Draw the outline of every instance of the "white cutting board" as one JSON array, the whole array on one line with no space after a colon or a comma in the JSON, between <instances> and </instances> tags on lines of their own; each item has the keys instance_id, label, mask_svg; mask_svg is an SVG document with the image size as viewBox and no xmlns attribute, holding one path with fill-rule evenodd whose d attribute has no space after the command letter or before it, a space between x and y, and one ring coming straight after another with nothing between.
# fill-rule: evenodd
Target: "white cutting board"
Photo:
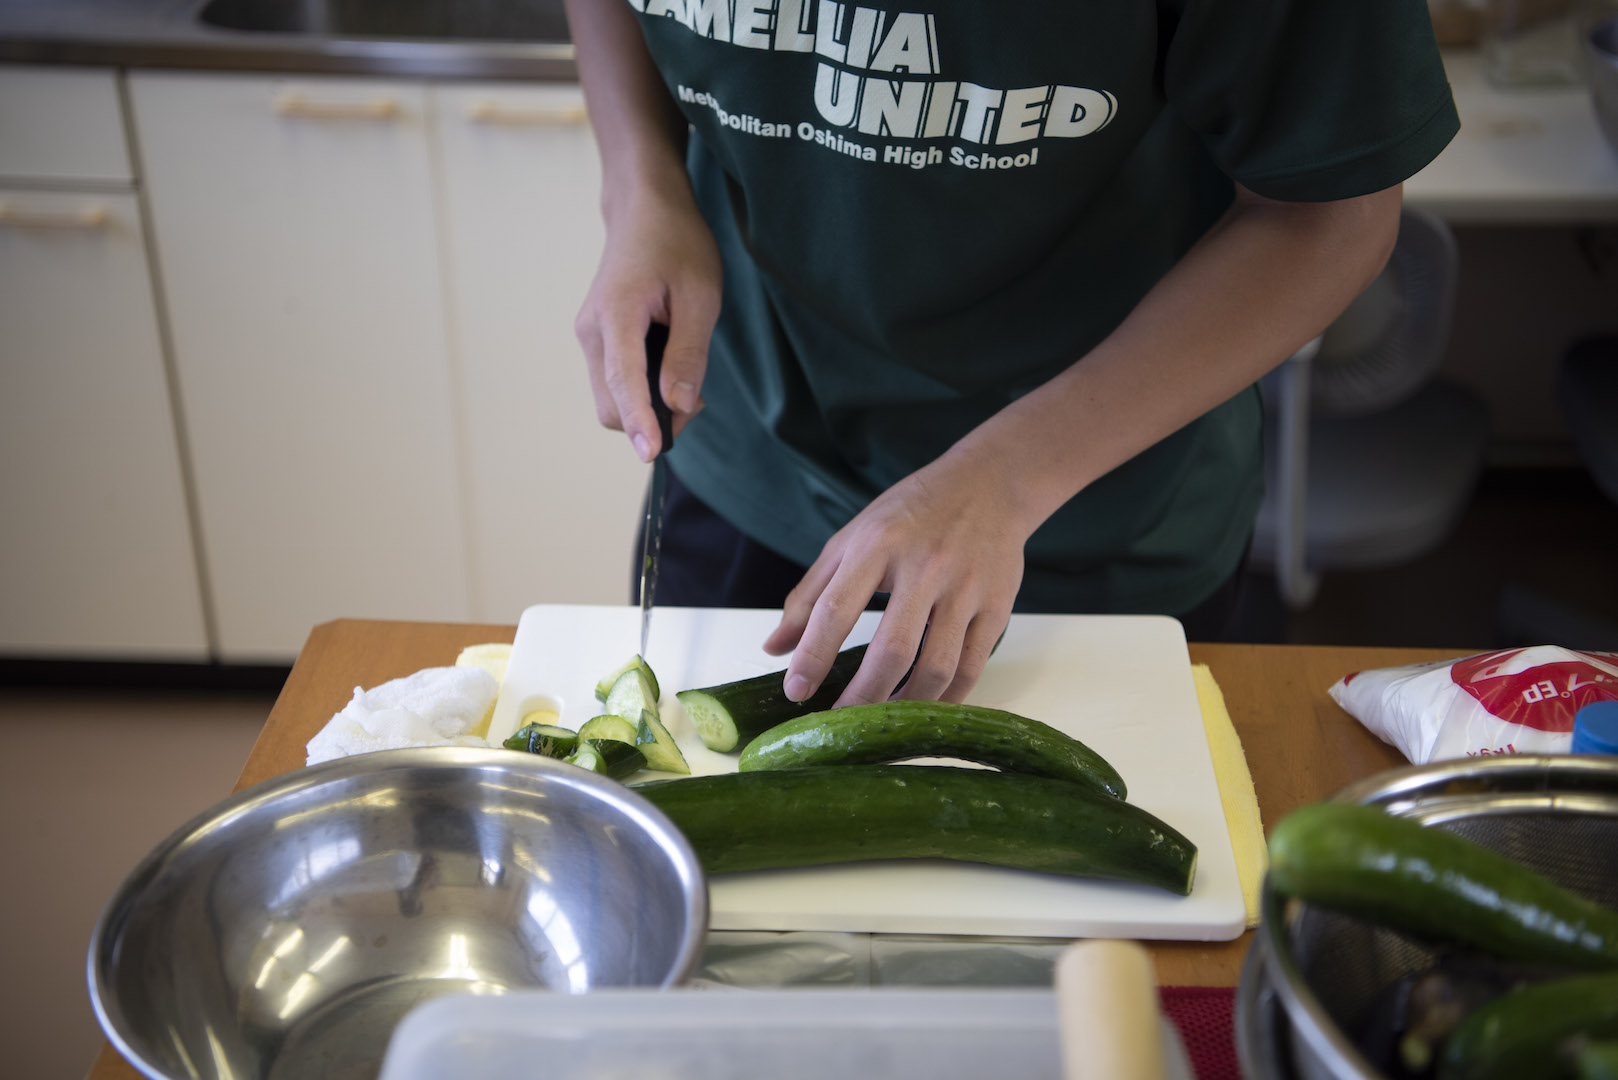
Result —
<instances>
[{"instance_id":1,"label":"white cutting board","mask_svg":"<svg viewBox=\"0 0 1618 1080\"><path fill-rule=\"evenodd\" d=\"M711 928L718 930L802 930L1009 936L1227 940L1240 936L1246 915L1181 626L1171 617L1015 615L969 701L1039 719L1080 739L1114 764L1128 785L1129 800L1165 820L1200 848L1192 895L1180 898L1153 888L939 860L893 861L713 876L710 880ZM491 743L506 738L533 708L553 708L572 729L600 711L594 684L633 656L639 642L639 608L626 606L540 605L524 611L489 732ZM787 660L765 654L759 646L779 619L779 611L658 607L646 653L662 689L660 713L696 775L736 770L736 756L706 750L674 693L784 669ZM866 613L848 640L849 646L870 640L880 613Z\"/></svg>"}]
</instances>

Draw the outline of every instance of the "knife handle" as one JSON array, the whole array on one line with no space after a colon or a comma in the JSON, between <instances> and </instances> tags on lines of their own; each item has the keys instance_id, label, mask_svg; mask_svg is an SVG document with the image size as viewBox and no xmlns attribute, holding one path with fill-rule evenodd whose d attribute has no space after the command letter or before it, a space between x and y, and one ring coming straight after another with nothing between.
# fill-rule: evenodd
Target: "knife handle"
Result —
<instances>
[{"instance_id":1,"label":"knife handle","mask_svg":"<svg viewBox=\"0 0 1618 1080\"><path fill-rule=\"evenodd\" d=\"M660 388L660 375L665 348L669 337L668 326L653 321L649 326L645 339L646 359L646 369L652 407L658 423L660 435L659 455L672 448L674 439L672 411L663 399Z\"/></svg>"}]
</instances>

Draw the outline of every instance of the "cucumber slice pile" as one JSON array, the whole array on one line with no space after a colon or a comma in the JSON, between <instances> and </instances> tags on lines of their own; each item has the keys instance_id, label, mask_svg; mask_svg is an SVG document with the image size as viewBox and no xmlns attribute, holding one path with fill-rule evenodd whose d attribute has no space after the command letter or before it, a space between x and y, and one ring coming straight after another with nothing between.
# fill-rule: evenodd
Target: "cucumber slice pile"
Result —
<instances>
[{"instance_id":1,"label":"cucumber slice pile","mask_svg":"<svg viewBox=\"0 0 1618 1080\"><path fill-rule=\"evenodd\" d=\"M690 768L678 746L660 719L659 710L660 691L655 675L642 658L637 656L617 672L604 696L606 710L613 718L621 718L628 733L626 740L644 752L647 768L688 776Z\"/></svg>"},{"instance_id":2,"label":"cucumber slice pile","mask_svg":"<svg viewBox=\"0 0 1618 1080\"><path fill-rule=\"evenodd\" d=\"M660 693L655 673L638 654L596 685L595 692L607 711L586 721L577 732L552 725L528 724L504 742L504 747L557 758L620 781L645 768L683 775L690 774L689 765L657 713Z\"/></svg>"}]
</instances>

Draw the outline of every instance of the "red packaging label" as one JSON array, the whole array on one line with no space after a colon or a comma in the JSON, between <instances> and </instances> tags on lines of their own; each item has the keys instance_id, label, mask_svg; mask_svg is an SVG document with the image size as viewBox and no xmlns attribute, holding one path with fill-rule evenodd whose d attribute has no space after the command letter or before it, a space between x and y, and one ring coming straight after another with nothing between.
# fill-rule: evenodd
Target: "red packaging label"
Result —
<instances>
[{"instance_id":1,"label":"red packaging label","mask_svg":"<svg viewBox=\"0 0 1618 1080\"><path fill-rule=\"evenodd\" d=\"M1535 650L1515 649L1464 658L1451 666L1451 680L1498 719L1547 732L1571 732L1577 711L1586 704L1606 700L1618 700L1618 654L1565 652L1584 659L1532 663L1525 655Z\"/></svg>"}]
</instances>

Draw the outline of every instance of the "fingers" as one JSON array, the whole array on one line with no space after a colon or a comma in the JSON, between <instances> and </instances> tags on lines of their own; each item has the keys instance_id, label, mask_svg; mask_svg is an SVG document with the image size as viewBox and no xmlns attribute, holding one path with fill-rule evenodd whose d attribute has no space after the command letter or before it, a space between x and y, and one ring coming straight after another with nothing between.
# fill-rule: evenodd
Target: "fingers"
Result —
<instances>
[{"instance_id":1,"label":"fingers","mask_svg":"<svg viewBox=\"0 0 1618 1080\"><path fill-rule=\"evenodd\" d=\"M700 389L704 378L711 337L719 313L717 304L694 298L683 305L677 305L669 324L669 336L662 363L660 386L663 399L675 415L676 431L701 408Z\"/></svg>"},{"instance_id":2,"label":"fingers","mask_svg":"<svg viewBox=\"0 0 1618 1080\"><path fill-rule=\"evenodd\" d=\"M954 676L948 687L938 696L938 700L959 703L964 701L979 679L996 643L1009 622L1009 612L998 616L985 613L974 619L967 630Z\"/></svg>"},{"instance_id":3,"label":"fingers","mask_svg":"<svg viewBox=\"0 0 1618 1080\"><path fill-rule=\"evenodd\" d=\"M889 602L858 671L835 703L837 707L864 704L887 700L905 677L917 655L917 651L927 627L927 604L906 603L897 593Z\"/></svg>"},{"instance_id":4,"label":"fingers","mask_svg":"<svg viewBox=\"0 0 1618 1080\"><path fill-rule=\"evenodd\" d=\"M962 700L977 681L999 632L1005 627L1021 582L1027 533L1016 526L990 527L1009 520L1004 471L992 460L965 454L944 457L883 492L834 535L784 604L781 621L765 643L768 651L793 650L782 688L787 698L801 702L816 691L871 597L880 589L889 599L859 670L835 702L838 707L887 700L903 681L905 698Z\"/></svg>"},{"instance_id":5,"label":"fingers","mask_svg":"<svg viewBox=\"0 0 1618 1080\"><path fill-rule=\"evenodd\" d=\"M641 460L649 462L664 448L647 381L646 335L652 319L621 317L599 323L599 361L590 363L593 391L597 401L598 417L606 427L624 430ZM672 411L675 436L703 407L700 391L716 312L699 310L691 317L679 312L669 326L669 340L665 348L659 382L661 395Z\"/></svg>"},{"instance_id":6,"label":"fingers","mask_svg":"<svg viewBox=\"0 0 1618 1080\"><path fill-rule=\"evenodd\" d=\"M815 603L830 581L840 561L838 538L834 536L800 581L791 591L784 602L782 619L766 640L763 647L771 655L783 655L796 647L808 625Z\"/></svg>"},{"instance_id":7,"label":"fingers","mask_svg":"<svg viewBox=\"0 0 1618 1080\"><path fill-rule=\"evenodd\" d=\"M607 386L604 371L604 348L601 334L591 305L588 301L575 318L575 334L585 355L587 371L598 423L609 430L623 430L615 403Z\"/></svg>"},{"instance_id":8,"label":"fingers","mask_svg":"<svg viewBox=\"0 0 1618 1080\"><path fill-rule=\"evenodd\" d=\"M873 567L861 573L844 560L836 537L789 595L783 607L783 618L764 644L765 650L774 655L794 651L782 687L789 699L801 701L817 691L856 622L881 584L882 573ZM897 599L886 608L859 671L835 704L839 706L886 700L909 671L927 624L927 604L907 606ZM940 689L950 681L946 677L939 683Z\"/></svg>"},{"instance_id":9,"label":"fingers","mask_svg":"<svg viewBox=\"0 0 1618 1080\"><path fill-rule=\"evenodd\" d=\"M806 626L792 654L783 683L783 691L790 700L801 701L812 695L820 686L858 618L881 583L883 568L878 562L840 559L825 586L813 600ZM861 666L862 670L871 665L878 646L873 644Z\"/></svg>"},{"instance_id":10,"label":"fingers","mask_svg":"<svg viewBox=\"0 0 1618 1080\"><path fill-rule=\"evenodd\" d=\"M935 609L926 627L908 677L901 688L898 697L919 700L937 700L953 683L962 655L962 645L970 620L969 616L940 604Z\"/></svg>"},{"instance_id":11,"label":"fingers","mask_svg":"<svg viewBox=\"0 0 1618 1080\"><path fill-rule=\"evenodd\" d=\"M638 210L609 232L606 251L574 328L585 354L598 421L607 428L624 431L640 459L649 461L664 449L647 380L646 333L654 321L670 330L659 381L660 397L670 406L675 436L702 407L701 389L711 337L721 305L722 271L711 233L693 206L660 204Z\"/></svg>"},{"instance_id":12,"label":"fingers","mask_svg":"<svg viewBox=\"0 0 1618 1080\"><path fill-rule=\"evenodd\" d=\"M793 654L783 681L783 691L790 700L802 701L817 691L851 631L876 590L888 591L890 597L858 671L833 704L838 707L884 701L895 695L913 699L962 701L975 685L1009 617L1021 575L1020 553L1003 554L1001 571L991 574L975 572L972 558L960 554L916 559L916 545L890 544L861 534L858 528L848 528L834 536L784 604L782 618L764 645L774 655L791 650Z\"/></svg>"},{"instance_id":13,"label":"fingers","mask_svg":"<svg viewBox=\"0 0 1618 1080\"><path fill-rule=\"evenodd\" d=\"M937 602L938 585L923 581L916 587L895 587L858 671L834 704L838 707L887 700L903 682L906 697L934 698L954 683L970 616L964 608ZM794 651L783 682L783 691L790 700L801 701L816 692L873 593L884 586L887 575L886 560L864 562L847 556L836 537L787 599L782 620L765 644L767 652Z\"/></svg>"},{"instance_id":14,"label":"fingers","mask_svg":"<svg viewBox=\"0 0 1618 1080\"><path fill-rule=\"evenodd\" d=\"M651 319L620 315L604 321L601 328L603 344L602 379L625 432L642 462L650 462L662 448L658 421L652 408L647 380L646 333Z\"/></svg>"}]
</instances>

